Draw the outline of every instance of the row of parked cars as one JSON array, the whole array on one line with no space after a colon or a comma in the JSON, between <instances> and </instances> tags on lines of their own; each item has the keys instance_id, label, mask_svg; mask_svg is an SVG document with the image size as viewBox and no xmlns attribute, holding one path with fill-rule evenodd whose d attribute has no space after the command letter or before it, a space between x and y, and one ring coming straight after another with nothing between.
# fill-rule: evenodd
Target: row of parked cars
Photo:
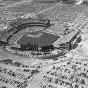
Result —
<instances>
[{"instance_id":1,"label":"row of parked cars","mask_svg":"<svg viewBox=\"0 0 88 88\"><path fill-rule=\"evenodd\" d=\"M10 59L3 59L5 60L0 60L0 64L1 63L8 65L19 67L25 68L29 68L29 66L27 65L25 65L19 62L18 61L14 62Z\"/></svg>"},{"instance_id":2,"label":"row of parked cars","mask_svg":"<svg viewBox=\"0 0 88 88\"><path fill-rule=\"evenodd\" d=\"M38 85L37 84L38 88L59 88L52 85L42 82L41 81Z\"/></svg>"},{"instance_id":3,"label":"row of parked cars","mask_svg":"<svg viewBox=\"0 0 88 88\"><path fill-rule=\"evenodd\" d=\"M60 79L52 77L44 76L43 77L42 81L51 82L58 85L58 83L61 87L62 86L69 88L87 88L85 87L84 87L86 82L85 81L84 79L77 78L73 76L71 76L68 78L66 76L62 76L62 79L60 77ZM70 81L64 81L63 79L67 79ZM78 85L80 84L84 85L82 86Z\"/></svg>"},{"instance_id":4,"label":"row of parked cars","mask_svg":"<svg viewBox=\"0 0 88 88\"><path fill-rule=\"evenodd\" d=\"M59 85L63 86L67 86L67 88L87 88L88 84L88 79L87 81L88 77L87 71L88 73L87 67L84 66L84 64L80 65L81 62L79 61L74 61L74 64L73 61L67 61L66 63L61 65L56 65L58 66L55 65L51 68L52 69L46 72L47 76L43 76L42 80L48 82L53 83L57 85L59 84ZM49 75L51 76L48 76Z\"/></svg>"},{"instance_id":5,"label":"row of parked cars","mask_svg":"<svg viewBox=\"0 0 88 88\"><path fill-rule=\"evenodd\" d=\"M0 75L0 81L5 83L8 84L9 84L15 87L20 88L17 86L20 86L24 84L15 80L13 80L11 79Z\"/></svg>"},{"instance_id":6,"label":"row of parked cars","mask_svg":"<svg viewBox=\"0 0 88 88\"><path fill-rule=\"evenodd\" d=\"M1 85L0 84L0 88L8 88L8 87Z\"/></svg>"},{"instance_id":7,"label":"row of parked cars","mask_svg":"<svg viewBox=\"0 0 88 88\"><path fill-rule=\"evenodd\" d=\"M55 84L58 84L62 86L69 87L69 86L72 87L73 86L72 83L64 81L60 79L55 78L51 77L53 78L47 76L43 76L43 79L42 80L47 82L51 82Z\"/></svg>"},{"instance_id":8,"label":"row of parked cars","mask_svg":"<svg viewBox=\"0 0 88 88\"><path fill-rule=\"evenodd\" d=\"M68 68L58 66L58 67L53 66L53 70L60 71L61 72L72 73L72 70Z\"/></svg>"},{"instance_id":9,"label":"row of parked cars","mask_svg":"<svg viewBox=\"0 0 88 88\"><path fill-rule=\"evenodd\" d=\"M74 83L77 82L75 83L83 84L84 85L88 83L88 82L83 79L79 78L77 78L74 76L66 75L62 73L52 72L48 72L48 74L59 77L60 78L69 80ZM86 76L88 75L85 73L81 73L76 75L86 78L88 78Z\"/></svg>"},{"instance_id":10,"label":"row of parked cars","mask_svg":"<svg viewBox=\"0 0 88 88\"><path fill-rule=\"evenodd\" d=\"M23 79L27 77L27 76L23 74L17 73L11 70L9 70L5 68L0 67L0 73L4 73L17 78Z\"/></svg>"},{"instance_id":11,"label":"row of parked cars","mask_svg":"<svg viewBox=\"0 0 88 88\"><path fill-rule=\"evenodd\" d=\"M11 71L13 70L8 70L5 68L0 67L0 74L1 72L9 75L17 78L24 79L24 82L17 81L12 79L8 78L5 76L0 75L0 81L11 85L14 86L16 86L18 88L26 88L28 82L32 80L34 78L33 75L38 73L38 71L34 70L30 72L32 73L28 76L23 75L25 74L18 74L20 73L16 74L18 73ZM2 88L2 87L1 86L1 88Z\"/></svg>"},{"instance_id":12,"label":"row of parked cars","mask_svg":"<svg viewBox=\"0 0 88 88\"><path fill-rule=\"evenodd\" d=\"M59 73L55 71L54 72L50 71L52 72L47 72L47 74L54 76L59 77L63 79L68 79L69 77L69 75L66 75L62 73Z\"/></svg>"}]
</instances>

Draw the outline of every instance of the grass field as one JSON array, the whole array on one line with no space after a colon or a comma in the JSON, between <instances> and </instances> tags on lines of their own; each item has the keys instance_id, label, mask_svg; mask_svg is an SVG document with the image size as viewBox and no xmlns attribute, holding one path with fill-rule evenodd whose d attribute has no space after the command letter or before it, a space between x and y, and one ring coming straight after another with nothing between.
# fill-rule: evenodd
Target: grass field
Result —
<instances>
[{"instance_id":1,"label":"grass field","mask_svg":"<svg viewBox=\"0 0 88 88\"><path fill-rule=\"evenodd\" d=\"M27 33L21 38L16 42L19 44L27 44L27 42L30 42L32 44L39 44L39 47L53 44L53 43L60 37L52 34L45 33L41 32L44 34L39 37L41 38L35 38L27 36L27 34L31 34L29 33Z\"/></svg>"}]
</instances>

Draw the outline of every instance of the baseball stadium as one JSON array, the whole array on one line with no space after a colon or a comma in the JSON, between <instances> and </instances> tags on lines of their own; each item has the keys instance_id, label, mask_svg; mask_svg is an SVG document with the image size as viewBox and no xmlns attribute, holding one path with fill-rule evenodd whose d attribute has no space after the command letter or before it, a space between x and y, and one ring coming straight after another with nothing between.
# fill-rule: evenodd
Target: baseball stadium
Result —
<instances>
[{"instance_id":1,"label":"baseball stadium","mask_svg":"<svg viewBox=\"0 0 88 88\"><path fill-rule=\"evenodd\" d=\"M47 19L43 19L35 18L37 19L26 18L24 19L20 18L15 21L10 22L10 25L8 26L7 31L6 31L2 34L0 39L2 43L1 43L4 47L7 50L5 51L10 51L12 53L23 56L30 58L28 57L33 57L37 58L35 57L46 59L46 58L50 59L48 58L53 58L59 56L63 56L67 52L72 49L76 48L77 44L80 40L80 37L79 32L76 28L75 30L73 29L69 29L63 25L60 26L59 23L55 24L54 22L49 22L51 21Z\"/></svg>"}]
</instances>

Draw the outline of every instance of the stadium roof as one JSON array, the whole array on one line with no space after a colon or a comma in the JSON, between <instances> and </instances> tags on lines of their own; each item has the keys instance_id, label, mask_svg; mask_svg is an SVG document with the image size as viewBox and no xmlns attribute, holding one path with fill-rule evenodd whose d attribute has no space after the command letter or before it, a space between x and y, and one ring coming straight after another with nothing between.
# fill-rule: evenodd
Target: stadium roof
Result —
<instances>
[{"instance_id":1,"label":"stadium roof","mask_svg":"<svg viewBox=\"0 0 88 88\"><path fill-rule=\"evenodd\" d=\"M57 23L55 24L45 30L51 32L54 34L56 33L58 36L63 35L65 31L67 28L68 27L63 27L65 26L58 24L60 23Z\"/></svg>"},{"instance_id":2,"label":"stadium roof","mask_svg":"<svg viewBox=\"0 0 88 88\"><path fill-rule=\"evenodd\" d=\"M74 29L74 31L66 35L60 37L54 44L56 46L58 46L60 44L70 42L74 36L78 33L79 33L79 30L78 29Z\"/></svg>"}]
</instances>

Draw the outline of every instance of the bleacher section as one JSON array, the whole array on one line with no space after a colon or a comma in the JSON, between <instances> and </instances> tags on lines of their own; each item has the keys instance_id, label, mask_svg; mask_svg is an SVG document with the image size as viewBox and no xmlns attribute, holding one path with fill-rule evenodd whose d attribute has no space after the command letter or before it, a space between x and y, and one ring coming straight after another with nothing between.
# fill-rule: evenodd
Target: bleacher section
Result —
<instances>
[{"instance_id":1,"label":"bleacher section","mask_svg":"<svg viewBox=\"0 0 88 88\"><path fill-rule=\"evenodd\" d=\"M13 33L17 30L16 28L12 28L10 29L9 29L4 33L1 35L1 41L8 42L8 40L12 37Z\"/></svg>"},{"instance_id":2,"label":"bleacher section","mask_svg":"<svg viewBox=\"0 0 88 88\"><path fill-rule=\"evenodd\" d=\"M13 27L6 32L9 32L11 34L13 34L17 29L14 27Z\"/></svg>"},{"instance_id":3,"label":"bleacher section","mask_svg":"<svg viewBox=\"0 0 88 88\"><path fill-rule=\"evenodd\" d=\"M26 31L21 30L15 34L11 37L12 38L8 40L9 44L14 44L17 39L26 33Z\"/></svg>"},{"instance_id":4,"label":"bleacher section","mask_svg":"<svg viewBox=\"0 0 88 88\"><path fill-rule=\"evenodd\" d=\"M10 23L10 25L16 27L17 28L21 26L27 24L36 26L34 25L41 25L39 26L43 25L47 26L49 24L50 26L50 21L46 19L41 20L43 19L32 19L28 18L30 19L18 19L17 21Z\"/></svg>"},{"instance_id":5,"label":"bleacher section","mask_svg":"<svg viewBox=\"0 0 88 88\"><path fill-rule=\"evenodd\" d=\"M70 42L74 37L75 36L80 32L78 31L80 30L76 29L74 31L70 33L59 38L54 44L54 46L58 46L57 47L61 44Z\"/></svg>"},{"instance_id":6,"label":"bleacher section","mask_svg":"<svg viewBox=\"0 0 88 88\"><path fill-rule=\"evenodd\" d=\"M8 32L4 34L1 36L1 41L7 42L7 39L10 35Z\"/></svg>"},{"instance_id":7,"label":"bleacher section","mask_svg":"<svg viewBox=\"0 0 88 88\"><path fill-rule=\"evenodd\" d=\"M29 17L28 19L18 19L17 21L14 21L10 23L11 28L9 29L6 32L1 35L1 41L9 42L12 43L12 41L16 40L16 38L19 38L20 36L22 36L23 32L20 33L20 30L21 30L27 27L30 27L30 26L41 26L47 28L48 26L50 26L50 21L46 19L30 19ZM9 41L10 38L12 39ZM15 35L14 37L13 34ZM20 35L18 36L18 34ZM17 33L19 33L17 34ZM16 36L17 35L17 36ZM13 37L12 36L13 36ZM12 38L11 37L12 37Z\"/></svg>"}]
</instances>

